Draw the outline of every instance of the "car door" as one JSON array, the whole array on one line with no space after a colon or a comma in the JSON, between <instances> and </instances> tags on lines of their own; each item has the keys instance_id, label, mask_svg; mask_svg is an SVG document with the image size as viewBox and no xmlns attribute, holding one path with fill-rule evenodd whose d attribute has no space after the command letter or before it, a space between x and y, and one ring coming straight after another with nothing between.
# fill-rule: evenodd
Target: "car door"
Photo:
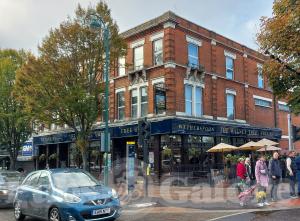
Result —
<instances>
[{"instance_id":1,"label":"car door","mask_svg":"<svg viewBox=\"0 0 300 221\"><path fill-rule=\"evenodd\" d=\"M20 196L22 203L21 205L23 213L27 215L31 215L34 216L35 214L35 205L34 200L33 200L36 189L37 182L40 175L40 172L35 172L31 174L31 176L26 179L19 191Z\"/></svg>"},{"instance_id":2,"label":"car door","mask_svg":"<svg viewBox=\"0 0 300 221\"><path fill-rule=\"evenodd\" d=\"M42 171L37 184L37 188L33 199L36 205L36 209L37 215L38 216L42 218L47 218L48 216L48 209L50 206L50 202L51 186L50 184L48 172L44 171Z\"/></svg>"}]
</instances>

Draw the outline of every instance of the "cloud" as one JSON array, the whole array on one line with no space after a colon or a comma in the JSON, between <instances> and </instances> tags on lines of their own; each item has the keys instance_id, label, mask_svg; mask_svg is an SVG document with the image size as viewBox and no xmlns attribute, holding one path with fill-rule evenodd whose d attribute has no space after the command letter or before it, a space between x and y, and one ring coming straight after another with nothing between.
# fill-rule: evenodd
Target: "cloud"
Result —
<instances>
[{"instance_id":1,"label":"cloud","mask_svg":"<svg viewBox=\"0 0 300 221\"><path fill-rule=\"evenodd\" d=\"M255 35L255 25L259 23L260 16L270 16L272 12L272 4L273 0L258 0L246 1L228 0L224 1L216 0L150 0L105 0L111 9L113 18L117 21L121 31L124 31L160 15L166 11L171 10L180 16L232 39L250 47L256 48L253 38ZM37 53L37 46L47 34L50 28L56 27L69 16L73 16L75 8L79 3L84 6L91 4L96 4L99 0L0 0L0 48L24 48Z\"/></svg>"}]
</instances>

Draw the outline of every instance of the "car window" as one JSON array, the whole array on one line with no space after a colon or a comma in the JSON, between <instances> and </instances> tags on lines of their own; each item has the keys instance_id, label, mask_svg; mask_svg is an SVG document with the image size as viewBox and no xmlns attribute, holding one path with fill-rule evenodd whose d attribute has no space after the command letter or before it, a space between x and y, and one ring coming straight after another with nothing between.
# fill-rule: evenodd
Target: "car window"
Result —
<instances>
[{"instance_id":1,"label":"car window","mask_svg":"<svg viewBox=\"0 0 300 221\"><path fill-rule=\"evenodd\" d=\"M48 174L46 172L42 172L39 178L37 186L41 186L41 185L45 186L49 186L50 182L49 181Z\"/></svg>"},{"instance_id":2,"label":"car window","mask_svg":"<svg viewBox=\"0 0 300 221\"><path fill-rule=\"evenodd\" d=\"M26 182L27 184L26 185L33 187L37 187L38 180L40 175L40 172L35 172L37 173L32 174L29 180L28 179L28 184L26 179Z\"/></svg>"}]
</instances>

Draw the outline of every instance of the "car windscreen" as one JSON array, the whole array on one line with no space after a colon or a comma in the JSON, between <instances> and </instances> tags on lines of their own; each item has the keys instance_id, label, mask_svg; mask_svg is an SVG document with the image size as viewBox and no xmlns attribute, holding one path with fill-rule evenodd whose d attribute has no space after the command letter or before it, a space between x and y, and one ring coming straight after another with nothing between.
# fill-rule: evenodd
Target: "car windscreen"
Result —
<instances>
[{"instance_id":1,"label":"car windscreen","mask_svg":"<svg viewBox=\"0 0 300 221\"><path fill-rule=\"evenodd\" d=\"M16 172L17 173L11 172L4 172L0 173L0 183L13 182L19 182L20 180L20 174Z\"/></svg>"},{"instance_id":2,"label":"car windscreen","mask_svg":"<svg viewBox=\"0 0 300 221\"><path fill-rule=\"evenodd\" d=\"M57 172L59 173L54 173L50 176L52 176L53 183L56 188L64 190L72 188L87 187L91 187L96 186L100 184L97 180L90 175L86 173L82 172Z\"/></svg>"}]
</instances>

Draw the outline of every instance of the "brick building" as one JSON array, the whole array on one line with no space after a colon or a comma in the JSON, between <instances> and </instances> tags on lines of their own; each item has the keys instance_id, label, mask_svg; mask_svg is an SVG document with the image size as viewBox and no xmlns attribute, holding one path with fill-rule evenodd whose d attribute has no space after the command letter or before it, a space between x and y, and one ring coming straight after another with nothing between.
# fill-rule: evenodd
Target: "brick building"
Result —
<instances>
[{"instance_id":1,"label":"brick building","mask_svg":"<svg viewBox=\"0 0 300 221\"><path fill-rule=\"evenodd\" d=\"M119 59L119 67L112 71L110 78L110 93L109 112L113 162L118 162L126 156L126 141L137 141L137 123L139 118L146 116L151 123L151 136L150 160L155 171L160 174L170 163L170 155L174 156L171 163L180 164L197 164L200 170L208 170L210 160L206 150L216 144L222 142L228 143L238 146L251 140L255 141L265 137L280 142L280 146L284 149L288 148L287 116L289 109L284 100L277 100L274 96L262 71L262 66L266 57L256 51L178 16L172 12L167 12L160 16L121 34L128 44L127 56ZM36 137L36 145L48 145L40 137ZM142 151L137 146L137 157L142 159ZM300 118L293 117L293 122L300 123ZM54 140L56 135L51 135ZM49 136L47 141L52 140Z\"/></svg>"}]
</instances>

